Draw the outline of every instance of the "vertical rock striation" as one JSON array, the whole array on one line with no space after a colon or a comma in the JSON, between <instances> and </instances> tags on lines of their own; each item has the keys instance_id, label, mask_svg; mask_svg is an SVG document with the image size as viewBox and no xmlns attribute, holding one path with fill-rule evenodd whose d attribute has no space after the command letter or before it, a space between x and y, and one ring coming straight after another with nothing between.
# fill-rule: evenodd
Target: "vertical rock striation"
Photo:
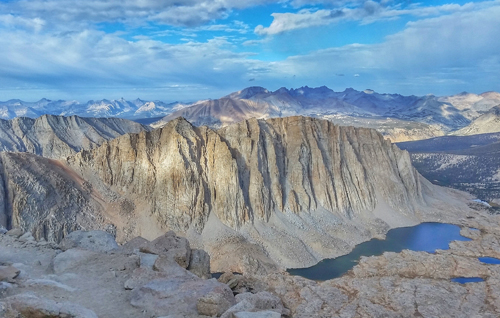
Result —
<instances>
[{"instance_id":1,"label":"vertical rock striation","mask_svg":"<svg viewBox=\"0 0 500 318\"><path fill-rule=\"evenodd\" d=\"M217 130L204 127L195 127L181 117L173 120L161 129L125 135L103 143L100 147L82 151L62 161L48 160L31 155L1 154L0 196L4 193L4 223L17 225L36 234L41 232L55 240L73 229L102 229L113 223L118 241L124 241L140 235L151 239L170 229L188 235L196 247L210 251L213 270L246 271L247 267L265 271L273 261L284 267L299 267L311 265L323 258L337 256L346 252L356 244L385 233L390 227L412 225L422 221L441 218L430 214L428 204L434 202L432 191L440 192L443 201L448 195L426 181L412 167L408 153L397 148L372 129L334 126L330 121L305 117L290 117L264 120L251 119ZM56 225L44 226L50 220L58 220Z\"/></svg>"},{"instance_id":2,"label":"vertical rock striation","mask_svg":"<svg viewBox=\"0 0 500 318\"><path fill-rule=\"evenodd\" d=\"M174 230L185 231L193 224L201 231L210 213L214 213L223 224L235 229L255 220L268 221L274 212L312 213L319 209L327 210L343 218L351 219L363 211L371 211L377 206L377 193L393 208L405 213L413 213L415 205L424 203L418 173L412 167L408 153L397 148L375 131L370 129L336 126L328 121L304 117L289 117L277 119L261 120L252 119L214 131L205 127L195 127L180 117L163 128L154 131L126 135L105 143L97 149L83 151L68 159L69 164L83 176L91 174L118 193L145 198L151 205L152 213Z\"/></svg>"},{"instance_id":3,"label":"vertical rock striation","mask_svg":"<svg viewBox=\"0 0 500 318\"><path fill-rule=\"evenodd\" d=\"M4 151L27 152L50 158L61 159L73 154L83 149L89 149L97 147L107 140L113 139L121 135L128 133L137 133L143 130L148 130L149 128L140 124L125 119L113 118L86 118L75 116L66 117L62 116L44 115L36 119L24 117L20 117L10 120L0 120L0 151Z\"/></svg>"}]
</instances>

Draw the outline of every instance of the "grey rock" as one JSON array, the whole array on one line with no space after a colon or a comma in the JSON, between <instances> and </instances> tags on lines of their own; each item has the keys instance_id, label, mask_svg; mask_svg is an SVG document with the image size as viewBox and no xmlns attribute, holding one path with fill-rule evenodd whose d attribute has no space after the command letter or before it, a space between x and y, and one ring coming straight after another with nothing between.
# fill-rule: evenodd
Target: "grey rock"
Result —
<instances>
[{"instance_id":1,"label":"grey rock","mask_svg":"<svg viewBox=\"0 0 500 318\"><path fill-rule=\"evenodd\" d=\"M173 262L172 266L163 269L165 271L154 271L144 268L139 268L134 270L131 275L130 278L125 281L124 286L125 289L130 290L140 287L144 285L153 280L160 279L178 278L186 281L189 280L200 280L197 276L186 270L178 265L177 263Z\"/></svg>"},{"instance_id":2,"label":"grey rock","mask_svg":"<svg viewBox=\"0 0 500 318\"><path fill-rule=\"evenodd\" d=\"M103 207L89 195L88 183L84 183L83 187L75 177L62 162L52 160L25 153L0 152L0 201L4 200L12 210L2 211L4 206L0 206L0 225L5 215L11 215L13 222L13 227L21 227L30 231L35 239L39 240L43 238L50 242L60 242L65 235L80 228L95 228L100 226L104 219L102 215ZM17 238L24 233L18 233Z\"/></svg>"},{"instance_id":3,"label":"grey rock","mask_svg":"<svg viewBox=\"0 0 500 318\"><path fill-rule=\"evenodd\" d=\"M131 304L159 316L164 315L180 314L189 315L198 315L197 304L199 299L212 292L221 294L226 296L229 302L235 302L234 297L230 289L224 284L219 283L215 279L205 280L187 280L183 278L171 278L169 279L157 279L152 281L141 287L135 288L131 294Z\"/></svg>"},{"instance_id":4,"label":"grey rock","mask_svg":"<svg viewBox=\"0 0 500 318\"><path fill-rule=\"evenodd\" d=\"M204 296L198 299L197 306L197 310L199 314L209 316L214 316L219 317L231 307L236 303L231 291L227 289L223 289L222 291L211 292Z\"/></svg>"},{"instance_id":5,"label":"grey rock","mask_svg":"<svg viewBox=\"0 0 500 318\"><path fill-rule=\"evenodd\" d=\"M33 238L35 237L33 237L31 232L27 232L25 233L19 237L19 241L24 242L28 242L36 240Z\"/></svg>"},{"instance_id":6,"label":"grey rock","mask_svg":"<svg viewBox=\"0 0 500 318\"><path fill-rule=\"evenodd\" d=\"M24 294L20 294L3 299L2 303L5 308L5 313L6 317L31 317L35 318L39 317L50 318L98 318L94 312L77 304L66 302L59 303L54 301L38 297L33 294L26 293Z\"/></svg>"},{"instance_id":7,"label":"grey rock","mask_svg":"<svg viewBox=\"0 0 500 318\"><path fill-rule=\"evenodd\" d=\"M71 233L64 238L59 245L62 250L66 250L70 249L75 248L85 249L97 252L107 252L119 249L119 247L112 235L104 231L97 230L93 231L84 231L78 230Z\"/></svg>"},{"instance_id":8,"label":"grey rock","mask_svg":"<svg viewBox=\"0 0 500 318\"><path fill-rule=\"evenodd\" d=\"M123 249L129 252L133 252L136 250L140 250L140 248L146 246L149 242L149 241L142 237L138 236L130 240L124 244L122 246Z\"/></svg>"},{"instance_id":9,"label":"grey rock","mask_svg":"<svg viewBox=\"0 0 500 318\"><path fill-rule=\"evenodd\" d=\"M66 292L73 292L77 290L77 289L61 283L50 279L28 279L25 283L26 286L30 286L41 287L48 289L58 289L63 290Z\"/></svg>"},{"instance_id":10,"label":"grey rock","mask_svg":"<svg viewBox=\"0 0 500 318\"><path fill-rule=\"evenodd\" d=\"M0 281L4 281L9 282L13 281L14 279L18 277L21 272L22 271L13 266L0 266Z\"/></svg>"},{"instance_id":11,"label":"grey rock","mask_svg":"<svg viewBox=\"0 0 500 318\"><path fill-rule=\"evenodd\" d=\"M0 298L6 297L5 296L13 287L13 285L7 282L1 281L0 282ZM1 310L0 312L1 314Z\"/></svg>"},{"instance_id":12,"label":"grey rock","mask_svg":"<svg viewBox=\"0 0 500 318\"><path fill-rule=\"evenodd\" d=\"M227 284L231 289L232 289L236 288L239 282L240 281L236 278L231 279L228 283L227 281Z\"/></svg>"},{"instance_id":13,"label":"grey rock","mask_svg":"<svg viewBox=\"0 0 500 318\"><path fill-rule=\"evenodd\" d=\"M219 282L227 284L227 283L235 278L235 274L234 274L231 272L224 272L218 279Z\"/></svg>"},{"instance_id":14,"label":"grey rock","mask_svg":"<svg viewBox=\"0 0 500 318\"><path fill-rule=\"evenodd\" d=\"M209 254L205 251L200 249L191 249L191 255L189 265L187 269L199 277L205 279L210 279L212 276L210 270L210 258Z\"/></svg>"},{"instance_id":15,"label":"grey rock","mask_svg":"<svg viewBox=\"0 0 500 318\"><path fill-rule=\"evenodd\" d=\"M18 238L24 234L24 230L23 232L20 228L14 228L10 230L6 233L6 234L13 237Z\"/></svg>"},{"instance_id":16,"label":"grey rock","mask_svg":"<svg viewBox=\"0 0 500 318\"><path fill-rule=\"evenodd\" d=\"M145 253L141 253L139 252L138 254L140 258L140 267L149 269L153 270L153 267L155 263L159 256L154 254Z\"/></svg>"},{"instance_id":17,"label":"grey rock","mask_svg":"<svg viewBox=\"0 0 500 318\"><path fill-rule=\"evenodd\" d=\"M273 311L260 311L258 312L242 312L234 313L232 314L232 318L281 318L281 314L278 313Z\"/></svg>"},{"instance_id":18,"label":"grey rock","mask_svg":"<svg viewBox=\"0 0 500 318\"><path fill-rule=\"evenodd\" d=\"M254 294L250 293L246 293L238 294L236 297L237 304L227 310L221 317L224 318L229 318L234 314L238 312L244 312L269 311L273 311L280 315L288 312L283 306L282 302L280 298L268 292L264 291Z\"/></svg>"},{"instance_id":19,"label":"grey rock","mask_svg":"<svg viewBox=\"0 0 500 318\"><path fill-rule=\"evenodd\" d=\"M96 253L89 250L79 249L70 249L59 254L53 259L52 264L53 271L57 274L62 273L70 270L74 267L91 260L99 257L99 254Z\"/></svg>"},{"instance_id":20,"label":"grey rock","mask_svg":"<svg viewBox=\"0 0 500 318\"><path fill-rule=\"evenodd\" d=\"M176 236L173 231L170 231L165 234L159 237L151 242L140 248L141 252L159 255L163 255L167 257L171 258L184 268L187 268L189 264L191 254L191 250L189 242L186 238Z\"/></svg>"}]
</instances>

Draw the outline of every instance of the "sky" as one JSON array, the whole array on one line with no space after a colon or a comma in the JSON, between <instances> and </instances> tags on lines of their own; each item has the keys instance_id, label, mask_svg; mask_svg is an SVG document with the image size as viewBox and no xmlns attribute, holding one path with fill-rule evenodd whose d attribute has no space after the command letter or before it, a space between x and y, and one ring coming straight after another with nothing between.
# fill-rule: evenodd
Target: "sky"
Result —
<instances>
[{"instance_id":1,"label":"sky","mask_svg":"<svg viewBox=\"0 0 500 318\"><path fill-rule=\"evenodd\" d=\"M350 87L360 90L371 89L381 93L398 93L406 95L451 95L465 91L475 93L500 90L500 0L483 1L337 0L106 0L0 0L0 101L17 98L27 101L35 101L42 98L86 101L92 99L142 99L185 102L220 97L249 86L260 86L270 89L327 86L338 92Z\"/></svg>"}]
</instances>

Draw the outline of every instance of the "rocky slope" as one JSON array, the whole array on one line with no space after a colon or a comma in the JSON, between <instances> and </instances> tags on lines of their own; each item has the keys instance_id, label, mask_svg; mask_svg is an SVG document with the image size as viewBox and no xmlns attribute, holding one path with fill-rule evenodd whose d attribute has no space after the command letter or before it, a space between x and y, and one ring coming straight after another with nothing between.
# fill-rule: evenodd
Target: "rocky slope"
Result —
<instances>
[{"instance_id":1,"label":"rocky slope","mask_svg":"<svg viewBox=\"0 0 500 318\"><path fill-rule=\"evenodd\" d=\"M499 132L500 130L500 105L499 105L492 108L488 111L482 115L475 119L467 126L452 133L452 135L464 136L481 134Z\"/></svg>"},{"instance_id":2,"label":"rocky slope","mask_svg":"<svg viewBox=\"0 0 500 318\"><path fill-rule=\"evenodd\" d=\"M83 149L91 149L101 145L104 141L112 139L127 133L137 133L144 130L149 130L148 127L128 120L116 118L85 118L74 116L67 117L48 115L44 115L35 119L24 117L19 117L8 121L0 119L0 151L23 152L27 152L42 156L49 158L64 158L77 152Z\"/></svg>"},{"instance_id":3,"label":"rocky slope","mask_svg":"<svg viewBox=\"0 0 500 318\"><path fill-rule=\"evenodd\" d=\"M402 317L498 317L500 313L500 265L483 263L477 257L500 257L500 216L471 210L466 218L454 220L462 227L461 234L472 240L452 242L448 250L439 250L434 253L404 251L400 253L385 253L380 256L365 257L348 273L340 278L319 282L281 272L264 275L242 275L226 272L216 280L200 274L210 272L209 259L204 251L191 248L191 242L169 231L152 241L137 237L119 247L110 234L101 231L75 232L58 245L36 240L29 234L16 229L0 232L0 316L8 318L22 317L81 318L107 317L112 318L146 317L151 318L166 317L205 318L211 317L234 318L262 317L273 318ZM458 277L475 277L483 280L479 282L462 284L451 280Z\"/></svg>"},{"instance_id":4,"label":"rocky slope","mask_svg":"<svg viewBox=\"0 0 500 318\"><path fill-rule=\"evenodd\" d=\"M456 95L440 97L438 100L453 105L456 109L460 110L465 117L472 120L487 112L495 106L500 105L500 93L490 91L478 95L465 92Z\"/></svg>"},{"instance_id":5,"label":"rocky slope","mask_svg":"<svg viewBox=\"0 0 500 318\"><path fill-rule=\"evenodd\" d=\"M18 167L6 158L2 174L5 202L4 212L8 226L20 226L42 238L43 220L50 217L45 207L39 207L34 203L51 193L60 196L60 205L72 221L71 226L87 228L88 223L79 220L79 212L71 207L77 198L86 209L85 217L95 219L95 227L105 228L109 224L115 225L118 241L125 241L139 235L151 239L170 229L186 234L194 245L211 252L216 270L251 271L265 271L281 267L300 267L311 265L324 258L344 254L358 243L383 234L391 227L412 225L425 220L452 219L469 209L463 201L446 190L433 186L420 176L412 166L407 152L402 151L371 129L335 126L329 121L303 117L290 117L265 120L252 119L214 131L206 127L196 127L180 117L161 129L137 134L128 134L107 142L95 149L82 151L63 162L45 160L38 171L55 169L54 180L51 175L32 181L24 181L24 167ZM27 160L38 161L35 157L25 155ZM38 196L28 195L35 189ZM15 195L22 190L27 196Z\"/></svg>"},{"instance_id":6,"label":"rocky slope","mask_svg":"<svg viewBox=\"0 0 500 318\"><path fill-rule=\"evenodd\" d=\"M106 221L100 214L102 207L92 192L92 187L61 162L56 160L44 158L27 153L0 152L0 225L6 228L19 227L30 230L37 239L43 238L53 242L59 242L65 235L77 229L94 228L105 228Z\"/></svg>"}]
</instances>

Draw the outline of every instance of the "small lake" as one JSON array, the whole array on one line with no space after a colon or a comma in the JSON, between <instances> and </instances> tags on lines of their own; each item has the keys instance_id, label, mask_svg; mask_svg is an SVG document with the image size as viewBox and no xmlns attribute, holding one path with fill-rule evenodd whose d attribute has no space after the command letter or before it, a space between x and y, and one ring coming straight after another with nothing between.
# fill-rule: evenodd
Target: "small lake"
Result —
<instances>
[{"instance_id":1,"label":"small lake","mask_svg":"<svg viewBox=\"0 0 500 318\"><path fill-rule=\"evenodd\" d=\"M456 278L452 278L451 281L463 284L470 283L482 282L485 280L479 277L458 277Z\"/></svg>"},{"instance_id":2,"label":"small lake","mask_svg":"<svg viewBox=\"0 0 500 318\"><path fill-rule=\"evenodd\" d=\"M480 257L478 258L482 263L489 264L496 264L496 265L500 264L500 259L495 258L491 257Z\"/></svg>"},{"instance_id":3,"label":"small lake","mask_svg":"<svg viewBox=\"0 0 500 318\"><path fill-rule=\"evenodd\" d=\"M358 262L362 256L375 256L383 254L385 252L400 252L405 249L416 251L424 251L432 253L439 249L445 250L449 248L449 243L454 240L469 241L469 239L460 235L460 227L452 224L436 223L422 223L416 226L392 229L388 232L385 240L374 239L360 244L355 247L351 253L334 259L326 259L311 267L299 269L287 269L290 274L304 277L313 280L326 280L340 277L354 267Z\"/></svg>"}]
</instances>

